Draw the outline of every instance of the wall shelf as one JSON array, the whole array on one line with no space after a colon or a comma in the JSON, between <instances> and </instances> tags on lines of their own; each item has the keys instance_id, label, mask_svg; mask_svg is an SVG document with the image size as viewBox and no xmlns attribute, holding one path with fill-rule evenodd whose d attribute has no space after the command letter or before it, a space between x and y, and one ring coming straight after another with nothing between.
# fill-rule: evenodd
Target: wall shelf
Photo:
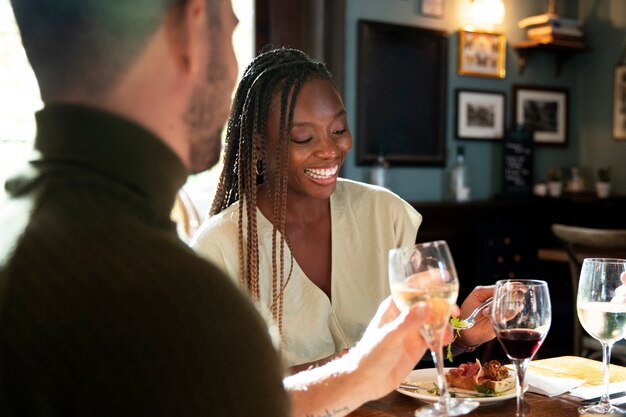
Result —
<instances>
[{"instance_id":1,"label":"wall shelf","mask_svg":"<svg viewBox=\"0 0 626 417\"><path fill-rule=\"evenodd\" d=\"M512 44L513 48L518 52L518 73L523 74L526 65L533 55L540 52L553 54L555 57L555 77L559 76L566 61L570 58L572 54L588 52L590 49L585 45L579 42L565 41L556 40L551 42L542 42L534 40L525 40Z\"/></svg>"}]
</instances>

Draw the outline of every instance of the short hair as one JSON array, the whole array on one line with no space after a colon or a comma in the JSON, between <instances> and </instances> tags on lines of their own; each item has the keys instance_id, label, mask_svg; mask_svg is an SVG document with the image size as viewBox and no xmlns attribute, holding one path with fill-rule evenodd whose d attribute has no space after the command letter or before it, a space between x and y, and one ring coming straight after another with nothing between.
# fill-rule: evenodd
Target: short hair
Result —
<instances>
[{"instance_id":1,"label":"short hair","mask_svg":"<svg viewBox=\"0 0 626 417\"><path fill-rule=\"evenodd\" d=\"M172 7L184 5L189 0L11 0L12 5L25 50L37 78L43 98L62 96L66 94L88 92L93 95L103 95L112 87L122 73L129 68L164 19L168 10Z\"/></svg>"}]
</instances>

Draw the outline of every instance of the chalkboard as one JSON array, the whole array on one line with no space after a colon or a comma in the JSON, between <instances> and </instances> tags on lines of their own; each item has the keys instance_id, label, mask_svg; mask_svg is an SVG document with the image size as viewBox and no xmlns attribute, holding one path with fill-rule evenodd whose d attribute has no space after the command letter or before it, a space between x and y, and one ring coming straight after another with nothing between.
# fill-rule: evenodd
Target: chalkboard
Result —
<instances>
[{"instance_id":1,"label":"chalkboard","mask_svg":"<svg viewBox=\"0 0 626 417\"><path fill-rule=\"evenodd\" d=\"M508 133L504 142L503 163L503 175L504 195L508 197L527 197L532 194L533 180L533 138L532 131L524 126L518 126Z\"/></svg>"}]
</instances>

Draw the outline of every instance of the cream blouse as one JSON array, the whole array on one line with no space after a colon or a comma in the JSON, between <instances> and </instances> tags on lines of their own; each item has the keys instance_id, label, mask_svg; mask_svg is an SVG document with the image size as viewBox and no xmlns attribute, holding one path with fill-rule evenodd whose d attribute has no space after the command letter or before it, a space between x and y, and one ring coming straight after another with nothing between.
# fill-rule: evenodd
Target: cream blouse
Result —
<instances>
[{"instance_id":1,"label":"cream blouse","mask_svg":"<svg viewBox=\"0 0 626 417\"><path fill-rule=\"evenodd\" d=\"M413 245L422 217L412 206L387 189L340 178L336 190L331 196L332 258L331 299L306 276L294 259L293 271L284 293L284 305L282 351L287 366L315 361L334 354L346 347L353 347L361 337L381 301L390 294L387 275L388 251L393 248ZM237 234L238 202L208 219L193 239L191 245L197 253L223 268L230 277L238 282L239 263ZM259 239L259 278L261 311L268 311L271 305L272 287L271 239L273 226L257 208L257 219ZM285 246L285 275L291 267L291 253ZM275 331L275 326L270 325L270 330Z\"/></svg>"}]
</instances>

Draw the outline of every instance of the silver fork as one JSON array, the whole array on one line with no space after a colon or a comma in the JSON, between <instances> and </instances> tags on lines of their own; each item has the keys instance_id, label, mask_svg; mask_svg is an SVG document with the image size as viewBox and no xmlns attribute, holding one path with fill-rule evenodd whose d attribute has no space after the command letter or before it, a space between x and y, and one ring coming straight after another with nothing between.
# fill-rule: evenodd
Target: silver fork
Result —
<instances>
[{"instance_id":1,"label":"silver fork","mask_svg":"<svg viewBox=\"0 0 626 417\"><path fill-rule=\"evenodd\" d=\"M476 323L475 319L478 314L486 307L492 302L492 297L490 297L486 300L475 309L474 310L466 319L464 319L465 326L461 328L458 329L462 330L465 330L470 328L474 326Z\"/></svg>"}]
</instances>

